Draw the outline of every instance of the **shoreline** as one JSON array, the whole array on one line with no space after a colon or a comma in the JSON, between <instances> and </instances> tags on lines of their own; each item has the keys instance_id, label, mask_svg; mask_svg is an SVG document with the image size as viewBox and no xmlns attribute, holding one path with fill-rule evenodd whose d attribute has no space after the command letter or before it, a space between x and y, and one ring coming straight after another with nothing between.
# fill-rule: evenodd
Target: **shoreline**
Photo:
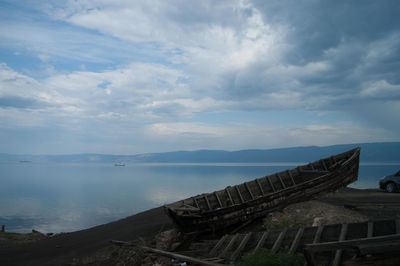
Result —
<instances>
[{"instance_id":1,"label":"shoreline","mask_svg":"<svg viewBox=\"0 0 400 266\"><path fill-rule=\"evenodd\" d=\"M165 213L162 207L157 207L125 218L120 220L83 230L59 234L49 238L35 242L22 244L8 244L0 242L0 265L30 265L34 266L39 265L68 265L73 259L91 255L103 249L107 249L112 245L108 242L112 239L127 241L137 240L141 238L151 238L163 230L167 230L173 227L172 223ZM400 193L391 194L375 189L360 189L346 188L335 193L331 193L319 197L315 200L321 202L353 209L372 220L391 218L400 218Z\"/></svg>"}]
</instances>

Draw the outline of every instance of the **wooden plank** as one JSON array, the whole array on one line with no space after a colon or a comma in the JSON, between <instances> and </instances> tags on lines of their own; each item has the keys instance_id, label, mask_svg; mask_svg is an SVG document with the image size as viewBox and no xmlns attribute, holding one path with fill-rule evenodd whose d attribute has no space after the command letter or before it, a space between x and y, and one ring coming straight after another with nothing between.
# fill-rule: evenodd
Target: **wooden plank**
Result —
<instances>
[{"instance_id":1,"label":"wooden plank","mask_svg":"<svg viewBox=\"0 0 400 266\"><path fill-rule=\"evenodd\" d=\"M259 180L260 179L255 179L256 182L259 188L262 195L265 195L264 191Z\"/></svg>"},{"instance_id":2,"label":"wooden plank","mask_svg":"<svg viewBox=\"0 0 400 266\"><path fill-rule=\"evenodd\" d=\"M118 246L131 247L137 247L145 251L155 253L160 255L163 256L180 260L190 262L196 265L207 266L226 266L226 264L220 264L216 262L221 262L222 260L216 261L219 259L217 258L212 261L203 260L180 254L161 250L145 246L141 246L130 242L115 240L110 240L111 243Z\"/></svg>"},{"instance_id":3,"label":"wooden plank","mask_svg":"<svg viewBox=\"0 0 400 266\"><path fill-rule=\"evenodd\" d=\"M332 264L332 266L336 266L340 265L341 261L341 259L343 251L342 249L337 249L339 250L336 250L334 258ZM345 240L347 234L348 224L342 224L339 239L337 240L341 241Z\"/></svg>"},{"instance_id":4,"label":"wooden plank","mask_svg":"<svg viewBox=\"0 0 400 266\"><path fill-rule=\"evenodd\" d=\"M185 208L193 210L201 210L199 208L192 206L194 205L187 204L183 204L183 207L181 208Z\"/></svg>"},{"instance_id":5,"label":"wooden plank","mask_svg":"<svg viewBox=\"0 0 400 266\"><path fill-rule=\"evenodd\" d=\"M216 255L217 251L221 248L222 245L228 237L230 235L224 235L217 243L210 252L209 255L211 257L217 256Z\"/></svg>"},{"instance_id":6,"label":"wooden plank","mask_svg":"<svg viewBox=\"0 0 400 266\"><path fill-rule=\"evenodd\" d=\"M223 207L222 203L217 193L218 192L214 192L214 194L217 200L220 207L221 209Z\"/></svg>"},{"instance_id":7,"label":"wooden plank","mask_svg":"<svg viewBox=\"0 0 400 266\"><path fill-rule=\"evenodd\" d=\"M306 173L304 174L310 173L322 174L320 175L325 174L329 173L329 171L317 170L303 170L299 173Z\"/></svg>"},{"instance_id":8,"label":"wooden plank","mask_svg":"<svg viewBox=\"0 0 400 266\"><path fill-rule=\"evenodd\" d=\"M396 225L396 234L400 234L400 219L396 219L395 221Z\"/></svg>"},{"instance_id":9,"label":"wooden plank","mask_svg":"<svg viewBox=\"0 0 400 266\"><path fill-rule=\"evenodd\" d=\"M313 266L315 265L314 256L313 252L306 252L304 253L306 260L304 264L306 266ZM316 244L317 243L320 241L321 236L324 229L324 225L319 225L317 229L312 243Z\"/></svg>"},{"instance_id":10,"label":"wooden plank","mask_svg":"<svg viewBox=\"0 0 400 266\"><path fill-rule=\"evenodd\" d=\"M203 260L187 256L175 253L152 248L145 246L141 246L141 249L145 250L145 251L157 254L163 256L176 259L183 261L194 263L194 264L204 266L221 266L225 264L221 264L213 262Z\"/></svg>"},{"instance_id":11,"label":"wooden plank","mask_svg":"<svg viewBox=\"0 0 400 266\"><path fill-rule=\"evenodd\" d=\"M371 221L368 222L367 234L367 238L369 238L373 237L374 223Z\"/></svg>"},{"instance_id":12,"label":"wooden plank","mask_svg":"<svg viewBox=\"0 0 400 266\"><path fill-rule=\"evenodd\" d=\"M273 186L272 182L269 177L265 178L268 180L269 184L272 189L273 193L274 192L276 191L274 186Z\"/></svg>"},{"instance_id":13,"label":"wooden plank","mask_svg":"<svg viewBox=\"0 0 400 266\"><path fill-rule=\"evenodd\" d=\"M286 188L286 186L283 181L280 175L278 174L275 175L278 177L278 178L284 189Z\"/></svg>"},{"instance_id":14,"label":"wooden plank","mask_svg":"<svg viewBox=\"0 0 400 266\"><path fill-rule=\"evenodd\" d=\"M267 231L263 232L263 233L254 250L253 249L253 254L257 252L260 248L262 248L269 234L269 231Z\"/></svg>"},{"instance_id":15,"label":"wooden plank","mask_svg":"<svg viewBox=\"0 0 400 266\"><path fill-rule=\"evenodd\" d=\"M225 258L226 255L233 245L238 237L238 234L235 234L231 239L228 244L224 249L218 256L218 257Z\"/></svg>"},{"instance_id":16,"label":"wooden plank","mask_svg":"<svg viewBox=\"0 0 400 266\"><path fill-rule=\"evenodd\" d=\"M296 184L292 175L290 171L288 170L287 172L293 184L294 187Z\"/></svg>"},{"instance_id":17,"label":"wooden plank","mask_svg":"<svg viewBox=\"0 0 400 266\"><path fill-rule=\"evenodd\" d=\"M207 194L203 196L206 202L207 206L209 210L213 210L207 197Z\"/></svg>"},{"instance_id":18,"label":"wooden plank","mask_svg":"<svg viewBox=\"0 0 400 266\"><path fill-rule=\"evenodd\" d=\"M225 187L225 191L231 203L231 205L234 205L235 204L227 187L226 189Z\"/></svg>"},{"instance_id":19,"label":"wooden plank","mask_svg":"<svg viewBox=\"0 0 400 266\"><path fill-rule=\"evenodd\" d=\"M244 248L250 239L250 238L252 234L251 232L247 234L246 234L237 248L233 253L230 258L230 261L235 261L237 257L241 254L241 252Z\"/></svg>"},{"instance_id":20,"label":"wooden plank","mask_svg":"<svg viewBox=\"0 0 400 266\"><path fill-rule=\"evenodd\" d=\"M287 229L285 229L281 231L276 240L272 248L271 247L271 252L272 254L276 253L279 249L283 241L285 235L287 231Z\"/></svg>"},{"instance_id":21,"label":"wooden plank","mask_svg":"<svg viewBox=\"0 0 400 266\"><path fill-rule=\"evenodd\" d=\"M302 237L304 232L304 228L299 228L293 241L291 245L289 250L289 254L293 254L297 249L300 242L301 237Z\"/></svg>"},{"instance_id":22,"label":"wooden plank","mask_svg":"<svg viewBox=\"0 0 400 266\"><path fill-rule=\"evenodd\" d=\"M197 201L196 197L193 197L193 201L196 207L200 209L199 205Z\"/></svg>"},{"instance_id":23,"label":"wooden plank","mask_svg":"<svg viewBox=\"0 0 400 266\"><path fill-rule=\"evenodd\" d=\"M318 243L320 240L324 227L324 225L319 225L321 226L318 226L317 230L314 236L313 242L311 243Z\"/></svg>"},{"instance_id":24,"label":"wooden plank","mask_svg":"<svg viewBox=\"0 0 400 266\"><path fill-rule=\"evenodd\" d=\"M333 250L350 248L359 247L363 247L374 244L392 243L400 241L400 234L392 234L394 235L375 236L377 237L355 239L339 241L327 242L322 243L306 244L305 249L309 251L316 252L328 251Z\"/></svg>"},{"instance_id":25,"label":"wooden plank","mask_svg":"<svg viewBox=\"0 0 400 266\"><path fill-rule=\"evenodd\" d=\"M234 186L237 192L242 203L244 203L245 202L240 191L238 186Z\"/></svg>"},{"instance_id":26,"label":"wooden plank","mask_svg":"<svg viewBox=\"0 0 400 266\"><path fill-rule=\"evenodd\" d=\"M247 182L245 182L244 185L247 190L249 193L252 199L254 199L254 196L251 191L249 187L248 186Z\"/></svg>"},{"instance_id":27,"label":"wooden plank","mask_svg":"<svg viewBox=\"0 0 400 266\"><path fill-rule=\"evenodd\" d=\"M213 258L207 258L202 260L207 261L208 261L212 262L217 263L225 261L226 260L221 258L215 257Z\"/></svg>"},{"instance_id":28,"label":"wooden plank","mask_svg":"<svg viewBox=\"0 0 400 266\"><path fill-rule=\"evenodd\" d=\"M198 212L202 211L198 208L194 207L190 205L183 205L183 207L178 208L174 208L174 210L179 211L193 212Z\"/></svg>"}]
</instances>

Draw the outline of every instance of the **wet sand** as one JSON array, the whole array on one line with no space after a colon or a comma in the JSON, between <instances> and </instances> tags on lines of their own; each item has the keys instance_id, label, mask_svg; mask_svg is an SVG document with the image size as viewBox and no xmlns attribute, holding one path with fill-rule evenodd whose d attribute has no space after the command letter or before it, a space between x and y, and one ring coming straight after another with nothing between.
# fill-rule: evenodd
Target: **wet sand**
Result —
<instances>
[{"instance_id":1,"label":"wet sand","mask_svg":"<svg viewBox=\"0 0 400 266\"><path fill-rule=\"evenodd\" d=\"M114 239L129 241L137 239L140 237L150 237L165 229L172 227L171 221L168 218L161 207L137 214L115 222L80 231L58 235L51 238L33 243L13 245L2 243L0 241L0 265L68 265L73 258L89 255L103 248L110 246L109 240ZM400 193L390 194L376 190L370 189L368 190L344 189L339 192L320 197L318 200L335 205L342 206L356 210L365 215L370 219L400 218Z\"/></svg>"}]
</instances>

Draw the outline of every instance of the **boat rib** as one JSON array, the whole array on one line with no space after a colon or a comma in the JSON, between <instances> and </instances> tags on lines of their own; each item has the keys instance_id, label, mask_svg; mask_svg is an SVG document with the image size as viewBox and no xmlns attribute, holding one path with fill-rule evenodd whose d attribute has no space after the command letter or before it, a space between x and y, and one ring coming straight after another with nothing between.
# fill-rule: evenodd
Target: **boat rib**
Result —
<instances>
[{"instance_id":1,"label":"boat rib","mask_svg":"<svg viewBox=\"0 0 400 266\"><path fill-rule=\"evenodd\" d=\"M187 232L210 230L214 231L255 219L275 210L293 203L305 201L324 193L334 191L347 185L357 180L359 167L360 148L357 148L307 164L299 166L294 169L284 171L252 180L239 185L229 186L222 190L206 193L169 204L164 207L173 221L182 231Z\"/></svg>"}]
</instances>

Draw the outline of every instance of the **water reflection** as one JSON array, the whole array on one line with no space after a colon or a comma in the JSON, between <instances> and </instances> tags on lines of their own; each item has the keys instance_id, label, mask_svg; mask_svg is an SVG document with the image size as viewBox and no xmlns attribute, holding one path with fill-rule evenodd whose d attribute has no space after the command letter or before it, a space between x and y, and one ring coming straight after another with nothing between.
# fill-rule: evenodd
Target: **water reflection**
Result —
<instances>
[{"instance_id":1,"label":"water reflection","mask_svg":"<svg viewBox=\"0 0 400 266\"><path fill-rule=\"evenodd\" d=\"M153 164L127 165L123 167L115 167L111 164L62 164L28 163L30 164L8 163L0 165L0 224L5 224L10 231L29 231L33 228L46 232L63 232L77 230L112 221L151 208L180 199L194 195L223 188L228 185L236 184L282 170L286 170L295 166L300 163L248 164ZM377 187L377 179L384 175L393 173L398 170L400 164L366 164L360 166L360 180L351 186L360 188Z\"/></svg>"}]
</instances>

